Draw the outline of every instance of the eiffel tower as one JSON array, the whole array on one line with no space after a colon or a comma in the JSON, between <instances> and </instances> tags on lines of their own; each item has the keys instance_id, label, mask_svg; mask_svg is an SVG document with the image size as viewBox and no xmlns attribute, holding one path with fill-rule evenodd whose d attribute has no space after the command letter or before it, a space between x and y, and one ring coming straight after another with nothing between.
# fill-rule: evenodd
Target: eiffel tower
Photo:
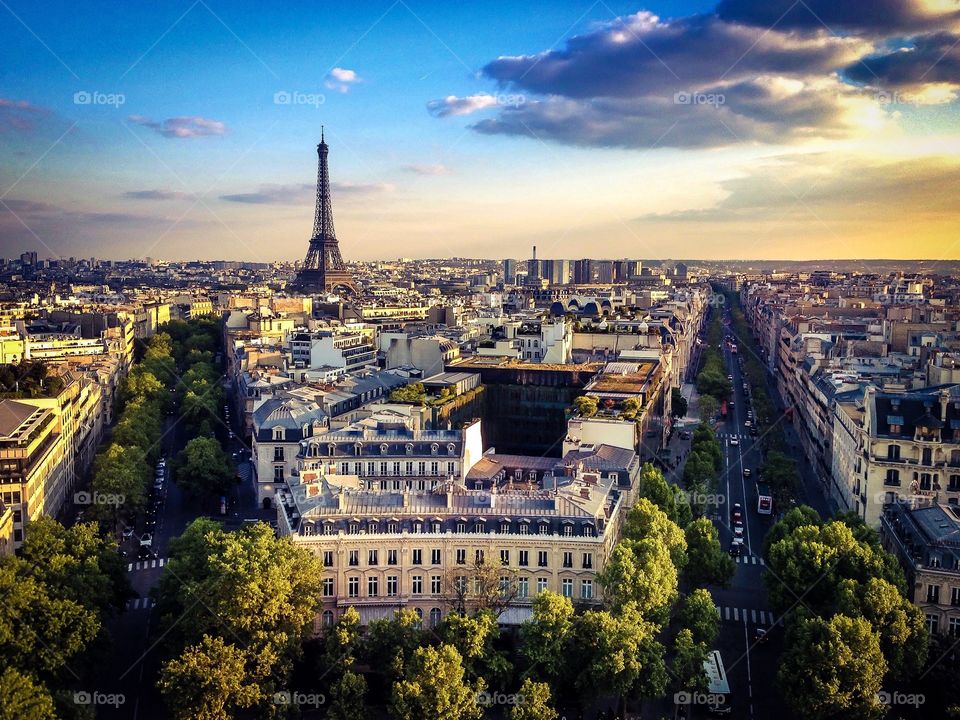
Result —
<instances>
[{"instance_id":1,"label":"eiffel tower","mask_svg":"<svg viewBox=\"0 0 960 720\"><path fill-rule=\"evenodd\" d=\"M328 160L329 149L324 140L323 129L321 129L321 142L317 147L319 159L314 227L308 250L302 267L292 285L293 290L306 294L337 292L358 294L358 289L351 274L346 268L341 255L334 228L329 179Z\"/></svg>"}]
</instances>

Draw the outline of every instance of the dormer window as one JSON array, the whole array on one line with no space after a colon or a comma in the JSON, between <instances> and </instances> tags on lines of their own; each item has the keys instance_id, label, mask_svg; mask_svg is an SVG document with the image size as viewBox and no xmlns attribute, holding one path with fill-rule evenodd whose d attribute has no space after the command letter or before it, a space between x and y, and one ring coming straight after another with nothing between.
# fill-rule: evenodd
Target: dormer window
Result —
<instances>
[{"instance_id":1,"label":"dormer window","mask_svg":"<svg viewBox=\"0 0 960 720\"><path fill-rule=\"evenodd\" d=\"M358 442L354 444L354 454L359 457L362 453L362 443Z\"/></svg>"},{"instance_id":2,"label":"dormer window","mask_svg":"<svg viewBox=\"0 0 960 720\"><path fill-rule=\"evenodd\" d=\"M336 445L332 443L330 443L327 448L328 450L328 455L333 457L336 453Z\"/></svg>"},{"instance_id":3,"label":"dormer window","mask_svg":"<svg viewBox=\"0 0 960 720\"><path fill-rule=\"evenodd\" d=\"M389 447L388 444L384 443L380 445L380 451L382 455L387 455L389 451Z\"/></svg>"},{"instance_id":4,"label":"dormer window","mask_svg":"<svg viewBox=\"0 0 960 720\"><path fill-rule=\"evenodd\" d=\"M410 456L413 455L414 449L414 447L412 443L408 443L405 445L405 449L406 455Z\"/></svg>"},{"instance_id":5,"label":"dormer window","mask_svg":"<svg viewBox=\"0 0 960 720\"><path fill-rule=\"evenodd\" d=\"M281 427L274 427L273 430L273 440L284 440L284 429Z\"/></svg>"},{"instance_id":6,"label":"dormer window","mask_svg":"<svg viewBox=\"0 0 960 720\"><path fill-rule=\"evenodd\" d=\"M447 449L448 455L452 456L456 454L456 447L454 443L450 443L447 445Z\"/></svg>"},{"instance_id":7,"label":"dormer window","mask_svg":"<svg viewBox=\"0 0 960 720\"><path fill-rule=\"evenodd\" d=\"M434 443L432 444L431 445L431 454L435 456L436 455L438 454L439 449L439 445L435 443Z\"/></svg>"}]
</instances>

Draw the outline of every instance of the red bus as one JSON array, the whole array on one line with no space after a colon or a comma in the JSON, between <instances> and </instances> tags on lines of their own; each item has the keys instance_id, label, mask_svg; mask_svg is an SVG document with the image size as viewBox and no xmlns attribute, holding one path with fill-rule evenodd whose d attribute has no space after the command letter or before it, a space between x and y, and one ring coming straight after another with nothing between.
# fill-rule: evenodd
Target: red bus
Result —
<instances>
[{"instance_id":1,"label":"red bus","mask_svg":"<svg viewBox=\"0 0 960 720\"><path fill-rule=\"evenodd\" d=\"M757 511L759 514L768 515L772 514L773 508L773 500L770 488L768 484L763 482L757 481L756 488L758 499Z\"/></svg>"}]
</instances>

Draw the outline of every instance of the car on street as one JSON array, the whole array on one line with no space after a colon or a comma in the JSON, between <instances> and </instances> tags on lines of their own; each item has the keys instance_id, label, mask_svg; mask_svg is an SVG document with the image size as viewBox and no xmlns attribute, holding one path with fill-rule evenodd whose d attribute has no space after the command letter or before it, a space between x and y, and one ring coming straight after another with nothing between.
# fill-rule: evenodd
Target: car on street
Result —
<instances>
[{"instance_id":1,"label":"car on street","mask_svg":"<svg viewBox=\"0 0 960 720\"><path fill-rule=\"evenodd\" d=\"M685 430L680 433L680 435L681 439L685 440L689 440L692 436L690 432Z\"/></svg>"},{"instance_id":2,"label":"car on street","mask_svg":"<svg viewBox=\"0 0 960 720\"><path fill-rule=\"evenodd\" d=\"M734 522L742 521L742 505L738 502L734 503L731 509L731 521Z\"/></svg>"},{"instance_id":3,"label":"car on street","mask_svg":"<svg viewBox=\"0 0 960 720\"><path fill-rule=\"evenodd\" d=\"M728 549L728 552L731 556L738 557L742 554L743 546L742 540L738 538L734 538L731 543Z\"/></svg>"},{"instance_id":4,"label":"car on street","mask_svg":"<svg viewBox=\"0 0 960 720\"><path fill-rule=\"evenodd\" d=\"M141 537L139 543L141 547L151 547L153 542L153 537L151 533L144 533Z\"/></svg>"},{"instance_id":5,"label":"car on street","mask_svg":"<svg viewBox=\"0 0 960 720\"><path fill-rule=\"evenodd\" d=\"M733 528L734 536L738 538L742 538L744 533L744 527L742 522L735 523Z\"/></svg>"},{"instance_id":6,"label":"car on street","mask_svg":"<svg viewBox=\"0 0 960 720\"><path fill-rule=\"evenodd\" d=\"M743 476L748 479L751 475L751 469L749 468L744 468L743 471Z\"/></svg>"},{"instance_id":7,"label":"car on street","mask_svg":"<svg viewBox=\"0 0 960 720\"><path fill-rule=\"evenodd\" d=\"M132 537L134 533L134 526L125 526L122 530L122 538L128 539Z\"/></svg>"},{"instance_id":8,"label":"car on street","mask_svg":"<svg viewBox=\"0 0 960 720\"><path fill-rule=\"evenodd\" d=\"M730 441L730 445L733 446L738 446L740 441L736 438L731 438Z\"/></svg>"},{"instance_id":9,"label":"car on street","mask_svg":"<svg viewBox=\"0 0 960 720\"><path fill-rule=\"evenodd\" d=\"M154 551L150 547L144 546L140 546L138 553L138 559L143 560L150 559L155 557Z\"/></svg>"},{"instance_id":10,"label":"car on street","mask_svg":"<svg viewBox=\"0 0 960 720\"><path fill-rule=\"evenodd\" d=\"M732 374L728 374L727 377L728 380L731 381L733 380L733 376Z\"/></svg>"}]
</instances>

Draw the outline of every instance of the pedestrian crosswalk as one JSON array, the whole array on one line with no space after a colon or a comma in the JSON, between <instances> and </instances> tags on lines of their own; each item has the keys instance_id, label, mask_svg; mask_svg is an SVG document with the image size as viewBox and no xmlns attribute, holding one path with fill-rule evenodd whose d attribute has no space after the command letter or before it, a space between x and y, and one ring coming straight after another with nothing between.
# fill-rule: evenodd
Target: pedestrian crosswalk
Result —
<instances>
[{"instance_id":1,"label":"pedestrian crosswalk","mask_svg":"<svg viewBox=\"0 0 960 720\"><path fill-rule=\"evenodd\" d=\"M152 608L155 603L154 599L149 597L144 597L142 598L138 597L127 601L126 610L146 610Z\"/></svg>"},{"instance_id":2,"label":"pedestrian crosswalk","mask_svg":"<svg viewBox=\"0 0 960 720\"><path fill-rule=\"evenodd\" d=\"M737 439L745 439L749 437L749 435L745 433L738 433L718 432L717 435L718 438Z\"/></svg>"},{"instance_id":3,"label":"pedestrian crosswalk","mask_svg":"<svg viewBox=\"0 0 960 720\"><path fill-rule=\"evenodd\" d=\"M766 610L760 610L752 608L743 608L724 606L717 606L716 610L718 616L722 621L729 622L733 622L748 623L759 626L764 626L776 624L777 619L772 611Z\"/></svg>"},{"instance_id":4,"label":"pedestrian crosswalk","mask_svg":"<svg viewBox=\"0 0 960 720\"><path fill-rule=\"evenodd\" d=\"M162 568L165 564L167 560L166 558L160 558L158 559L151 559L129 563L127 566L127 571L130 572L149 569Z\"/></svg>"},{"instance_id":5,"label":"pedestrian crosswalk","mask_svg":"<svg viewBox=\"0 0 960 720\"><path fill-rule=\"evenodd\" d=\"M742 555L735 558L736 562L740 564L747 564L765 566L764 560L760 557L751 555L751 556Z\"/></svg>"}]
</instances>

